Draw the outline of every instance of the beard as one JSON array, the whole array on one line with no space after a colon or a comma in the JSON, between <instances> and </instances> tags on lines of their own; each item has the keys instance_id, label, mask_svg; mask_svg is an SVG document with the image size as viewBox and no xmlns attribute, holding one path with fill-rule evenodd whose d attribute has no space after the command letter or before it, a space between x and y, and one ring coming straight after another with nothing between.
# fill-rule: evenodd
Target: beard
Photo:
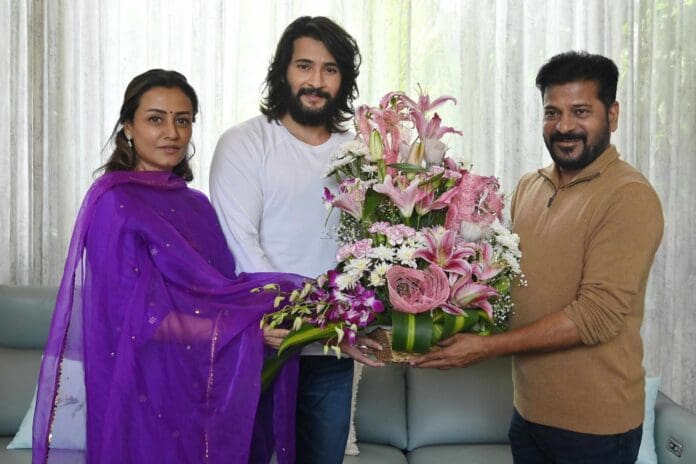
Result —
<instances>
[{"instance_id":1,"label":"beard","mask_svg":"<svg viewBox=\"0 0 696 464\"><path fill-rule=\"evenodd\" d=\"M301 125L314 127L327 125L338 113L338 109L334 98L327 92L323 90L309 87L300 88L296 95L292 94L290 86L286 83L284 86L288 105L288 112L294 121ZM301 101L302 95L316 95L325 99L325 103L323 107L316 109L307 108Z\"/></svg>"},{"instance_id":2,"label":"beard","mask_svg":"<svg viewBox=\"0 0 696 464\"><path fill-rule=\"evenodd\" d=\"M562 134L555 132L547 139L544 140L547 149L556 165L562 169L569 171L577 171L582 169L589 165L601 155L610 144L610 131L607 123L601 132L601 136L593 144L588 144L587 134L583 132L577 133ZM572 151L557 147L554 149L554 142L579 141L583 143L583 150L576 158L564 157L555 151L557 150L569 156Z\"/></svg>"}]
</instances>

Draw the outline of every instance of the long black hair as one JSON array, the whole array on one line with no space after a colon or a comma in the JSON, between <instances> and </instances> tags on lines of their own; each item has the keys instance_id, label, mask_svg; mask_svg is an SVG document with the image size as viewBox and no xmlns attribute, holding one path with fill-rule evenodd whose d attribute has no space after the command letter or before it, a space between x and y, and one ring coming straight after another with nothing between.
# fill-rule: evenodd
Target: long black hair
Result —
<instances>
[{"instance_id":1,"label":"long black hair","mask_svg":"<svg viewBox=\"0 0 696 464\"><path fill-rule=\"evenodd\" d=\"M302 37L310 37L323 43L326 48L336 60L341 76L341 84L335 100L336 112L326 121L326 129L330 132L345 132L342 123L350 120L354 114L353 101L358 95L357 79L362 58L356 40L340 26L328 18L321 16L312 17L304 16L298 18L287 26L278 43L274 57L269 66L265 82L265 94L260 107L261 112L267 116L269 122L273 120L277 121L288 112L287 89L288 84L286 78L288 67L292 58L295 40Z\"/></svg>"},{"instance_id":2,"label":"long black hair","mask_svg":"<svg viewBox=\"0 0 696 464\"><path fill-rule=\"evenodd\" d=\"M184 75L176 71L159 69L151 69L133 78L126 88L119 118L110 137L114 144L114 150L104 165L96 171L104 170L105 172L120 171L133 171L138 163L138 156L129 144L124 132L123 125L128 122L132 122L136 111L139 106L142 95L149 90L156 87L179 88L190 100L193 112L193 121L195 121L195 116L198 112L198 97ZM189 157L185 157L174 167L172 172L187 181L193 180L193 174L189 164Z\"/></svg>"}]
</instances>

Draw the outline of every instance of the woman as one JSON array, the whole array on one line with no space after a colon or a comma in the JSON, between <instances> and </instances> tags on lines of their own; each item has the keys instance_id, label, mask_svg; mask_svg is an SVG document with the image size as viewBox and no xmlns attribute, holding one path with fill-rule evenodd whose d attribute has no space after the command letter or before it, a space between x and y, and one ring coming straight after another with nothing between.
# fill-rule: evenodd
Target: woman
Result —
<instances>
[{"instance_id":1,"label":"woman","mask_svg":"<svg viewBox=\"0 0 696 464\"><path fill-rule=\"evenodd\" d=\"M260 375L264 355L263 336L258 324L262 314L273 309L273 295L265 292L252 293L252 289L274 281L287 289L300 284L300 277L283 274L243 274L236 278L234 260L227 247L214 212L204 195L185 186L192 178L187 152L198 105L196 93L180 73L155 69L135 77L127 87L119 119L112 135L116 147L84 200L76 222L40 374L34 428L34 463L62 462L68 452L58 449L61 434L78 433L55 425L56 404L69 393L71 380L61 367L83 365L86 396L86 447L83 459L88 463L226 463L267 462L275 444L279 462L291 462L294 458L293 418L297 365L290 363L261 402Z\"/></svg>"}]
</instances>

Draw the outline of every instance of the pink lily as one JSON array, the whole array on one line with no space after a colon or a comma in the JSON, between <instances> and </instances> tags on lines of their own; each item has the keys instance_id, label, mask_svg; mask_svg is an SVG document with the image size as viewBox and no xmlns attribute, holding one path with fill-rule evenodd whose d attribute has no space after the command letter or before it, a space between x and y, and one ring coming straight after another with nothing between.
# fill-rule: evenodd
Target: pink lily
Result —
<instances>
[{"instance_id":1,"label":"pink lily","mask_svg":"<svg viewBox=\"0 0 696 464\"><path fill-rule=\"evenodd\" d=\"M467 259L475 254L473 247L456 245L456 232L439 227L436 227L427 231L424 235L427 243L427 248L417 250L414 254L414 258L421 258L428 262L437 265L445 271L460 275L466 278L470 278L472 271L471 266Z\"/></svg>"},{"instance_id":2,"label":"pink lily","mask_svg":"<svg viewBox=\"0 0 696 464\"><path fill-rule=\"evenodd\" d=\"M424 113L412 110L411 115L414 121L415 126L420 138L424 141L429 140L439 140L444 135L448 133L454 133L462 136L462 132L454 129L454 128L445 126L441 128L441 119L437 113L428 121Z\"/></svg>"},{"instance_id":3,"label":"pink lily","mask_svg":"<svg viewBox=\"0 0 696 464\"><path fill-rule=\"evenodd\" d=\"M416 211L418 215L423 215L431 211L442 209L448 207L452 199L457 193L453 188L443 193L435 200L435 190L429 191L427 195L416 204Z\"/></svg>"},{"instance_id":4,"label":"pink lily","mask_svg":"<svg viewBox=\"0 0 696 464\"><path fill-rule=\"evenodd\" d=\"M453 97L445 95L436 99L431 103L429 94L420 94L419 98L417 103L406 95L402 94L401 93L400 98L410 109L418 111L422 113L426 113L440 106L448 101L452 101L456 106L457 100Z\"/></svg>"},{"instance_id":5,"label":"pink lily","mask_svg":"<svg viewBox=\"0 0 696 464\"><path fill-rule=\"evenodd\" d=\"M497 290L492 287L472 281L468 278L463 277L456 281L450 290L450 300L442 307L445 312L456 315L463 314L463 309L477 307L485 311L492 320L493 314L493 309L487 298L499 295Z\"/></svg>"},{"instance_id":6,"label":"pink lily","mask_svg":"<svg viewBox=\"0 0 696 464\"><path fill-rule=\"evenodd\" d=\"M332 206L336 207L349 214L359 220L362 216L366 190L362 183L354 179L350 179L341 183L339 187L340 192L331 202Z\"/></svg>"},{"instance_id":7,"label":"pink lily","mask_svg":"<svg viewBox=\"0 0 696 464\"><path fill-rule=\"evenodd\" d=\"M481 256L481 260L475 262L472 266L472 273L476 276L478 281L487 281L498 275L503 269L493 261L493 248L488 242L480 242L476 245Z\"/></svg>"},{"instance_id":8,"label":"pink lily","mask_svg":"<svg viewBox=\"0 0 696 464\"><path fill-rule=\"evenodd\" d=\"M373 126L380 132L384 147L384 158L386 164L396 163L398 159L401 137L401 123L408 120L408 116L402 112L398 112L390 107L385 109L373 110Z\"/></svg>"},{"instance_id":9,"label":"pink lily","mask_svg":"<svg viewBox=\"0 0 696 464\"><path fill-rule=\"evenodd\" d=\"M393 180L391 175L387 174L384 179L384 182L373 186L374 191L388 196L398 209L404 218L410 218L412 214L416 203L422 199L427 193L419 188L419 181L416 179L409 184L405 177L399 176ZM393 182L396 181L396 186Z\"/></svg>"},{"instance_id":10,"label":"pink lily","mask_svg":"<svg viewBox=\"0 0 696 464\"><path fill-rule=\"evenodd\" d=\"M371 108L367 105L360 105L356 110L355 116L356 126L357 130L362 137L365 144L369 147L370 140L370 136L372 128L370 122L370 112Z\"/></svg>"}]
</instances>

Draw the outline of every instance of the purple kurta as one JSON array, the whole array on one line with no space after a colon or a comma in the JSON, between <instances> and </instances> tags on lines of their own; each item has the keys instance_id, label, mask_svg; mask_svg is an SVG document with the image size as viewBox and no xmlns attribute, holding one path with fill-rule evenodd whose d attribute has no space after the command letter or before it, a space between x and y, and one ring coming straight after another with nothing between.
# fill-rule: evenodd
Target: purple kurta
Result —
<instances>
[{"instance_id":1,"label":"purple kurta","mask_svg":"<svg viewBox=\"0 0 696 464\"><path fill-rule=\"evenodd\" d=\"M112 172L99 177L85 197L75 226L40 373L34 424L33 463L85 462L90 463L228 463L267 462L275 444L280 464L294 461L294 409L297 362L288 362L268 393L261 395L260 386L264 354L263 335L259 327L260 316L273 309L273 293L251 293L251 289L270 282L281 283L287 289L301 284L301 277L285 274L243 274L236 278L234 263L213 210L204 194L188 188L182 179L168 172ZM83 363L86 398L86 449L83 453L56 449L60 434L76 432L53 427L55 399L70 387L59 370L65 358Z\"/></svg>"}]
</instances>

